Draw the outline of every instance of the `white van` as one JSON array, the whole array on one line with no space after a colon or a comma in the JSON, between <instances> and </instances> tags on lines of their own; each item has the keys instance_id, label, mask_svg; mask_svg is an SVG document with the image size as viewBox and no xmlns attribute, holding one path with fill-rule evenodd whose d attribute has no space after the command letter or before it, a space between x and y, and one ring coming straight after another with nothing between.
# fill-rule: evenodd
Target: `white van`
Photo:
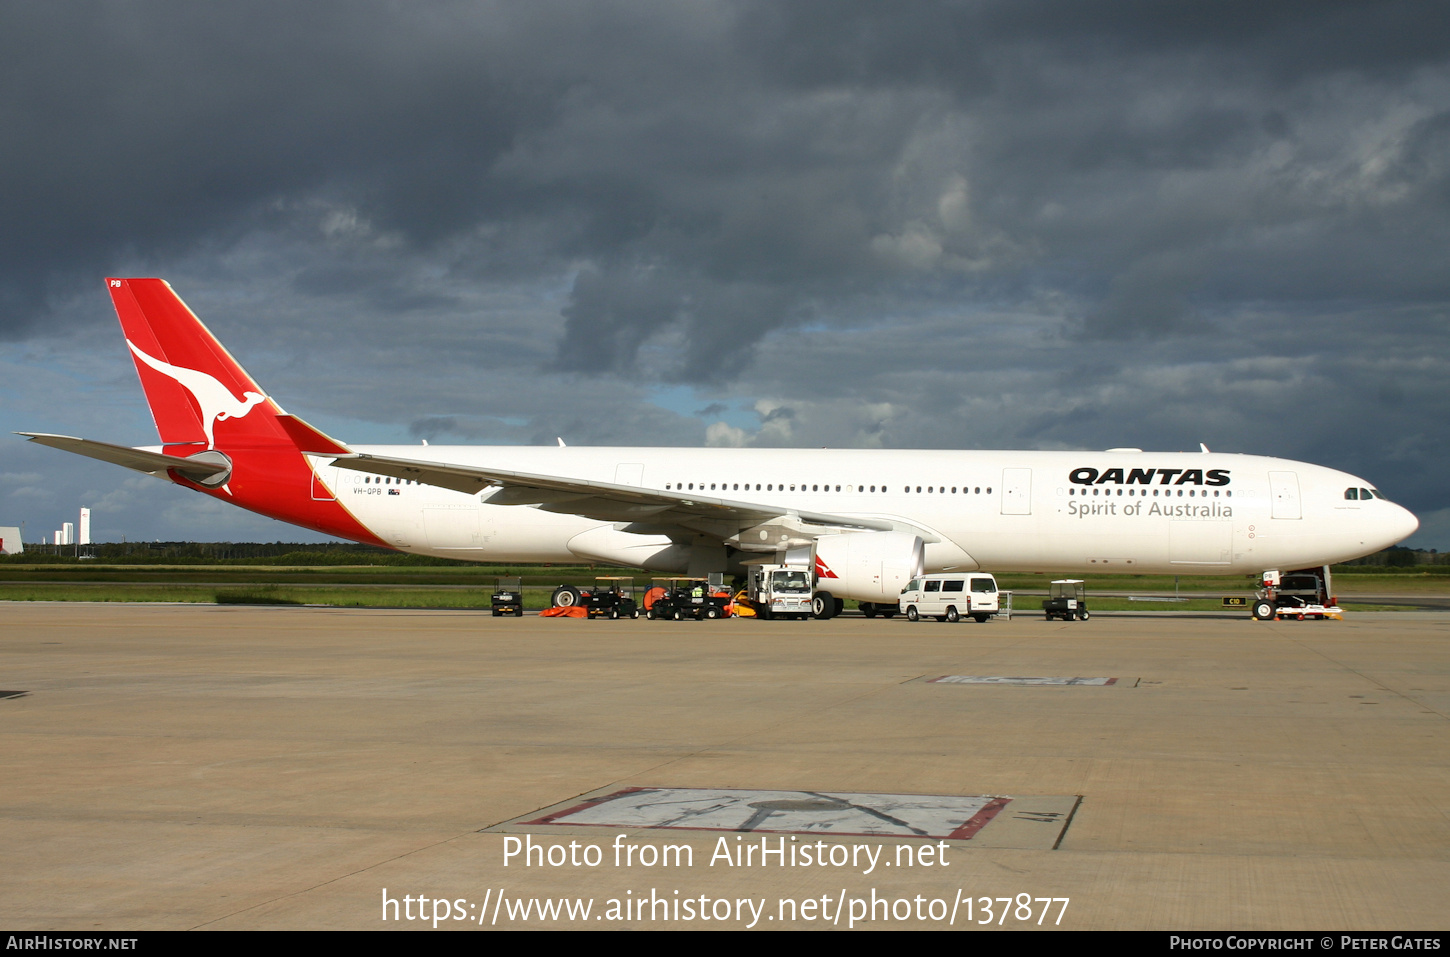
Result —
<instances>
[{"instance_id":1,"label":"white van","mask_svg":"<svg viewBox=\"0 0 1450 957\"><path fill-rule=\"evenodd\" d=\"M990 573L974 572L970 573L946 573L925 575L912 580L900 594L899 609L912 622L923 616L933 616L943 621L954 622L965 616L970 616L978 622L985 622L1000 609L996 580Z\"/></svg>"}]
</instances>

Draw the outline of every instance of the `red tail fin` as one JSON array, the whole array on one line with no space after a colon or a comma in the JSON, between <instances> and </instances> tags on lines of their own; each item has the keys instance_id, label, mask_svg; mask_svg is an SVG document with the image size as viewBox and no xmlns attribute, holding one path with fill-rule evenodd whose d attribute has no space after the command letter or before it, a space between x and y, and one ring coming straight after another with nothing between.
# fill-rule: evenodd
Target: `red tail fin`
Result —
<instances>
[{"instance_id":1,"label":"red tail fin","mask_svg":"<svg viewBox=\"0 0 1450 957\"><path fill-rule=\"evenodd\" d=\"M157 279L111 279L106 280L163 445L211 449L232 445L291 444L289 436L274 422L281 409L277 407L164 281ZM188 454L178 448L173 454Z\"/></svg>"},{"instance_id":2,"label":"red tail fin","mask_svg":"<svg viewBox=\"0 0 1450 957\"><path fill-rule=\"evenodd\" d=\"M224 483L207 488L173 473L173 480L261 514L352 540L384 544L335 500L302 452L346 454L348 450L285 412L273 402L163 280L108 278L107 284L166 453L187 457L202 452L226 457L232 470Z\"/></svg>"}]
</instances>

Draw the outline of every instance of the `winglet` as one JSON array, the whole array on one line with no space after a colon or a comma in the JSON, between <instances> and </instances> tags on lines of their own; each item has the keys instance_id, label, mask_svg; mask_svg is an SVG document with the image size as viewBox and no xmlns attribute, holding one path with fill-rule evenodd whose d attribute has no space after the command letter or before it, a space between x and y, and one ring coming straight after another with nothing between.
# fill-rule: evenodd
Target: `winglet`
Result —
<instances>
[{"instance_id":1,"label":"winglet","mask_svg":"<svg viewBox=\"0 0 1450 957\"><path fill-rule=\"evenodd\" d=\"M294 415L288 414L281 414L275 417L277 422L297 446L298 450L307 453L323 455L352 455L352 450Z\"/></svg>"}]
</instances>

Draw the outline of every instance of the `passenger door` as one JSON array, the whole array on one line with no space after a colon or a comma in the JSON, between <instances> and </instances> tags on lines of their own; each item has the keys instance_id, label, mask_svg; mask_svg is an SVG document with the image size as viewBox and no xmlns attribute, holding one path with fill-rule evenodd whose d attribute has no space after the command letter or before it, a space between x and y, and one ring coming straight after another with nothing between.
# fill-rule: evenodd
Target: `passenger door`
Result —
<instances>
[{"instance_id":1,"label":"passenger door","mask_svg":"<svg viewBox=\"0 0 1450 957\"><path fill-rule=\"evenodd\" d=\"M1031 515L1031 486L1032 470L1028 468L1009 468L1003 470L1002 488L1001 513L1005 515Z\"/></svg>"},{"instance_id":2,"label":"passenger door","mask_svg":"<svg viewBox=\"0 0 1450 957\"><path fill-rule=\"evenodd\" d=\"M1290 471L1269 471L1269 478L1271 491L1272 509L1271 514L1273 519L1287 519L1296 520L1302 517L1297 473Z\"/></svg>"}]
</instances>

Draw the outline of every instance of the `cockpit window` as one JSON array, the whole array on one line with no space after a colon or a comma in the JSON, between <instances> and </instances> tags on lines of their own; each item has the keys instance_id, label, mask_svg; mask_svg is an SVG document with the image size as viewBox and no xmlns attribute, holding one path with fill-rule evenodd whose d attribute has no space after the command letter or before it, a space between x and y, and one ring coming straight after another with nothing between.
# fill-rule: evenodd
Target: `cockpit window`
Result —
<instances>
[{"instance_id":1,"label":"cockpit window","mask_svg":"<svg viewBox=\"0 0 1450 957\"><path fill-rule=\"evenodd\" d=\"M1356 488L1347 488L1344 493L1344 497L1346 500L1357 501L1359 497L1359 490Z\"/></svg>"},{"instance_id":2,"label":"cockpit window","mask_svg":"<svg viewBox=\"0 0 1450 957\"><path fill-rule=\"evenodd\" d=\"M1372 490L1365 488L1360 488L1360 496L1361 500L1370 500L1373 498L1373 494Z\"/></svg>"},{"instance_id":3,"label":"cockpit window","mask_svg":"<svg viewBox=\"0 0 1450 957\"><path fill-rule=\"evenodd\" d=\"M1389 501L1379 490L1375 489L1367 490L1367 491L1373 494L1374 497L1382 500Z\"/></svg>"}]
</instances>

